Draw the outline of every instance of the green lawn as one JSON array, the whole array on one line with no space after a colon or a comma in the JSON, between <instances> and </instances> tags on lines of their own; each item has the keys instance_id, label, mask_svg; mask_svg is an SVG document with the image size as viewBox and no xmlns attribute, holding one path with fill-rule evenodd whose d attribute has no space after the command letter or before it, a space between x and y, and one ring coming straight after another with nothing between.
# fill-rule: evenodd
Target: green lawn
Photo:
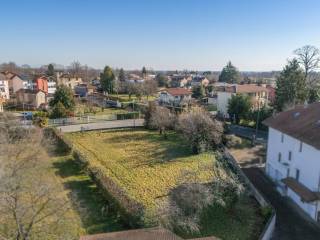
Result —
<instances>
[{"instance_id":1,"label":"green lawn","mask_svg":"<svg viewBox=\"0 0 320 240\"><path fill-rule=\"evenodd\" d=\"M153 218L157 213L157 207L160 202L165 200L170 190L186 180L181 178L182 174L185 170L196 172L198 181L203 182L209 182L213 180L218 171L223 176L228 177L227 173L222 169L216 169L214 162L216 161L213 153L208 152L197 155L193 155L183 139L177 134L171 131L166 140L155 131L137 130L110 130L99 132L74 133L66 134L66 138L74 144L74 147L89 159L89 163L91 167L100 169L119 186L125 191L128 196L142 204L146 210L145 217L147 220ZM188 237L206 236L214 235L223 239L255 239L261 229L261 218L258 213L257 205L246 196L237 205L235 210L231 213L220 206L213 206L206 210L201 218L201 234L188 234L177 231L181 236Z\"/></svg>"},{"instance_id":2,"label":"green lawn","mask_svg":"<svg viewBox=\"0 0 320 240\"><path fill-rule=\"evenodd\" d=\"M61 182L63 183L68 194L70 201L73 207L73 211L81 221L77 223L83 228L79 234L90 234L123 230L124 226L119 218L119 215L116 211L109 207L110 205L99 191L97 186L80 167L71 155L61 156L62 157L53 158L53 168Z\"/></svg>"}]
</instances>

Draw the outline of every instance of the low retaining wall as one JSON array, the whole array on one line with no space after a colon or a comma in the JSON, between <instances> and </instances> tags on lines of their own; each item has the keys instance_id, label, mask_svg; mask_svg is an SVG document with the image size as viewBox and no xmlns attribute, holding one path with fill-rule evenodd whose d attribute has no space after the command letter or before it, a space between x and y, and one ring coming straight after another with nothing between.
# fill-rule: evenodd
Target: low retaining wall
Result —
<instances>
[{"instance_id":1,"label":"low retaining wall","mask_svg":"<svg viewBox=\"0 0 320 240\"><path fill-rule=\"evenodd\" d=\"M276 213L273 207L272 206L263 196L255 187L244 173L240 167L237 162L227 149L223 148L225 149L222 149L223 155L228 159L230 164L235 168L240 177L249 188L252 194L255 198L262 208L271 208L271 215L268 220L263 230L263 231L259 237L259 240L267 240L271 239L275 227L276 217Z\"/></svg>"}]
</instances>

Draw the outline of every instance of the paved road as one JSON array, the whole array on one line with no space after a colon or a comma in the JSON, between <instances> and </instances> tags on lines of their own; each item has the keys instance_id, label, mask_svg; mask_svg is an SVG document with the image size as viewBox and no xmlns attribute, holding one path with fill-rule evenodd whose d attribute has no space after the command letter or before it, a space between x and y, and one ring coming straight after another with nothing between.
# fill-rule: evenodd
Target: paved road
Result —
<instances>
[{"instance_id":1,"label":"paved road","mask_svg":"<svg viewBox=\"0 0 320 240\"><path fill-rule=\"evenodd\" d=\"M274 186L272 182L268 179L260 169L256 168L243 168L243 170L248 177L251 181L256 187L270 202L276 210L276 216L277 214L275 231L272 238L274 240L320 240L320 228L313 223L298 209L287 199L283 197L276 191Z\"/></svg>"},{"instance_id":2,"label":"paved road","mask_svg":"<svg viewBox=\"0 0 320 240\"><path fill-rule=\"evenodd\" d=\"M252 128L240 126L238 125L230 125L230 128L229 128L232 133L238 136L250 139L252 139L253 135L254 135L256 134L256 130ZM258 131L257 140L259 140L262 142L267 142L268 137L268 133L265 131Z\"/></svg>"},{"instance_id":3,"label":"paved road","mask_svg":"<svg viewBox=\"0 0 320 240\"><path fill-rule=\"evenodd\" d=\"M135 120L131 119L129 120L123 120L107 121L94 123L82 124L60 126L58 126L57 129L64 133L69 132L75 132L84 131L97 130L106 129L119 128L123 128L138 127L143 126L144 119L137 119Z\"/></svg>"},{"instance_id":4,"label":"paved road","mask_svg":"<svg viewBox=\"0 0 320 240\"><path fill-rule=\"evenodd\" d=\"M238 162L243 171L255 186L275 208L277 214L275 231L272 240L320 240L320 228L315 223L311 222L309 218L289 200L287 198L283 197L277 192L273 183L264 173L261 166L264 166L265 156L265 150L260 144L252 148L231 149L230 152Z\"/></svg>"}]
</instances>

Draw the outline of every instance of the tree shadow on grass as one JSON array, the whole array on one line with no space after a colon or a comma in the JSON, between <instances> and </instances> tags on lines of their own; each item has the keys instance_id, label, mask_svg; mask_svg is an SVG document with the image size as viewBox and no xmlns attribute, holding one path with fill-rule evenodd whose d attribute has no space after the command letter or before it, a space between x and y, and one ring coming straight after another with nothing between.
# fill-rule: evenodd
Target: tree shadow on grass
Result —
<instances>
[{"instance_id":1,"label":"tree shadow on grass","mask_svg":"<svg viewBox=\"0 0 320 240\"><path fill-rule=\"evenodd\" d=\"M69 197L71 200L73 209L78 213L81 219L83 226L88 234L92 234L104 232L119 231L125 229L125 224L121 221L120 214L114 209L112 204L108 201L105 198L96 185L86 174L72 157L70 157L63 160L53 163L54 167L56 170L56 174L62 177L66 189L70 190Z\"/></svg>"}]
</instances>

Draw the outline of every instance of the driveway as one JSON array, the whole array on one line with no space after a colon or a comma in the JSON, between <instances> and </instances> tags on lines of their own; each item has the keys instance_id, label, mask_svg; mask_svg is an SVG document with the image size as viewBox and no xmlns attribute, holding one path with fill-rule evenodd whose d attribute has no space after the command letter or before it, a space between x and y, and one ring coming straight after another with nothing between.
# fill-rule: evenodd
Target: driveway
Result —
<instances>
[{"instance_id":1,"label":"driveway","mask_svg":"<svg viewBox=\"0 0 320 240\"><path fill-rule=\"evenodd\" d=\"M65 133L68 132L77 132L82 131L99 130L105 129L120 128L126 128L139 127L143 126L144 120L145 119L131 119L129 120L123 120L107 121L94 123L82 124L71 125L59 126L56 128L60 131Z\"/></svg>"},{"instance_id":2,"label":"driveway","mask_svg":"<svg viewBox=\"0 0 320 240\"><path fill-rule=\"evenodd\" d=\"M272 240L320 240L320 228L313 222L299 209L293 204L291 200L281 196L276 190L272 181L264 174L263 169L265 158L265 151L263 147L258 145L252 148L232 149L230 151L237 161L246 175L255 186L275 208L277 214L275 231Z\"/></svg>"},{"instance_id":3,"label":"driveway","mask_svg":"<svg viewBox=\"0 0 320 240\"><path fill-rule=\"evenodd\" d=\"M252 139L255 134L256 134L256 130L252 128L236 125L230 125L229 130L230 128L230 132L240 137L243 137L248 139ZM262 142L267 142L268 137L268 133L265 131L263 131L259 130L257 136L257 141Z\"/></svg>"}]
</instances>

